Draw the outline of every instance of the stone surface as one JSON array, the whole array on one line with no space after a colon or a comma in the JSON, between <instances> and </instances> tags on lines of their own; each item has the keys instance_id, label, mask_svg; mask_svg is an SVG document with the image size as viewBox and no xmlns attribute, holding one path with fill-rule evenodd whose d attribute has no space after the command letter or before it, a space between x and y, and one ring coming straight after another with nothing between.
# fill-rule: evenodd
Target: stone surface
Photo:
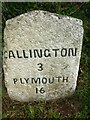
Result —
<instances>
[{"instance_id":1,"label":"stone surface","mask_svg":"<svg viewBox=\"0 0 90 120\"><path fill-rule=\"evenodd\" d=\"M71 95L75 90L77 83L77 78L78 74L81 51L82 46L83 32L82 21L78 19L70 17L47 12L48 11L31 11L33 12L26 13L6 21L6 26L4 32L4 41L5 45L4 50L3 64L5 79L5 84L9 95L11 99L17 100L20 101L28 101L49 100L58 98L62 98Z\"/></svg>"}]
</instances>

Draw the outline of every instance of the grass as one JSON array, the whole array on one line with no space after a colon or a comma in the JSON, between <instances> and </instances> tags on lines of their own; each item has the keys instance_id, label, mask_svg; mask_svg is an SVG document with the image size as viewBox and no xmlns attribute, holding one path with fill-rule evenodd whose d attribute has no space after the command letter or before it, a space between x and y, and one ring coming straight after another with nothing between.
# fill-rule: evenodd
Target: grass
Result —
<instances>
[{"instance_id":1,"label":"grass","mask_svg":"<svg viewBox=\"0 0 90 120\"><path fill-rule=\"evenodd\" d=\"M90 2L86 3L3 3L3 28L4 30L6 20L14 17L23 13L33 10L44 10L60 14L65 15L66 15L81 19L83 20L84 31L84 35L82 53L80 67L78 79L78 83L77 88L74 94L74 95L69 98L66 98L62 100L47 101L39 102L35 102L31 103L31 102L26 103L22 103L15 101L11 101L7 94L7 93L5 88L3 84L3 118L16 118L14 117L34 119L41 118L45 118L49 119L50 118L54 120L54 119L58 119L63 120L67 118L80 119L80 120L84 119L85 120L89 118L90 116L90 11Z\"/></svg>"},{"instance_id":2,"label":"grass","mask_svg":"<svg viewBox=\"0 0 90 120\"><path fill-rule=\"evenodd\" d=\"M1 53L2 49L2 19L0 18L0 64L2 61L2 51ZM1 17L1 7L2 7L0 2L0 15Z\"/></svg>"}]
</instances>

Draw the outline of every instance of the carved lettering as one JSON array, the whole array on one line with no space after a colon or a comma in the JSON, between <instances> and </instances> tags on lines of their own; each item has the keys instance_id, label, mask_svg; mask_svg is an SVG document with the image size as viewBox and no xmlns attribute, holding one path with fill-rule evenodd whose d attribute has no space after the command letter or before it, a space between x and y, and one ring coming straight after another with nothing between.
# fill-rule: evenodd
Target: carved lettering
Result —
<instances>
[{"instance_id":1,"label":"carved lettering","mask_svg":"<svg viewBox=\"0 0 90 120\"><path fill-rule=\"evenodd\" d=\"M41 49L32 49L31 51L31 49L27 51L25 50L19 51L21 50L11 51L13 50L7 51L5 51L5 54L7 54L7 58L26 58L30 59L31 58L46 58L44 57L48 58L53 57L57 58L58 56L58 58L63 57L70 57L77 56L77 48L64 48L60 49L43 49L45 50ZM9 57L8 57L8 53L9 53Z\"/></svg>"}]
</instances>

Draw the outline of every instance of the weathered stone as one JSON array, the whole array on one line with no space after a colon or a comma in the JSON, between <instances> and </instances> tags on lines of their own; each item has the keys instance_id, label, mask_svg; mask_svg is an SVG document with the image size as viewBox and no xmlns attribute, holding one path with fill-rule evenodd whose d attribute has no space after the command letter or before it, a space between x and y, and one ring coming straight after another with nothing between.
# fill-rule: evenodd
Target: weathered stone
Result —
<instances>
[{"instance_id":1,"label":"weathered stone","mask_svg":"<svg viewBox=\"0 0 90 120\"><path fill-rule=\"evenodd\" d=\"M78 19L66 16L51 13L44 11L31 11L33 12L26 13L6 21L6 26L4 32L4 41L5 45L4 50L3 64L5 79L5 83L9 95L12 99L20 101L28 101L47 100L66 97L67 96L71 95L75 90L77 83L77 79L79 67L80 58L81 54L82 43L83 33L82 21Z\"/></svg>"}]
</instances>

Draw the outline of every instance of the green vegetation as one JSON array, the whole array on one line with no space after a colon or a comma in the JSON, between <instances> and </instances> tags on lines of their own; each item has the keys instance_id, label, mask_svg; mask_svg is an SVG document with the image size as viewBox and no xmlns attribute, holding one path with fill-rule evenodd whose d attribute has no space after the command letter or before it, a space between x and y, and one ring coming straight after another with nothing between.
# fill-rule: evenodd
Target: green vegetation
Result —
<instances>
[{"instance_id":1,"label":"green vegetation","mask_svg":"<svg viewBox=\"0 0 90 120\"><path fill-rule=\"evenodd\" d=\"M2 19L0 17L0 63L1 65L2 57L2 51L1 53L2 49ZM1 8L2 6L0 2L0 4L0 16L1 14Z\"/></svg>"},{"instance_id":2,"label":"green vegetation","mask_svg":"<svg viewBox=\"0 0 90 120\"><path fill-rule=\"evenodd\" d=\"M58 119L63 120L67 118L70 118L84 120L88 119L90 116L90 32L90 2L86 2L88 3L3 3L3 28L4 30L6 20L14 17L23 13L33 10L44 10L60 14L65 15L66 15L81 19L83 20L84 31L84 35L83 44L81 61L80 66L79 74L78 79L78 83L77 88L73 96L70 96L72 97L61 100L56 100L45 102L47 101L41 102L26 103L22 103L15 101L11 101L8 96L4 86L3 87L3 118L28 118L32 119L41 118L45 118L49 119L50 118L54 120L54 119Z\"/></svg>"}]
</instances>

